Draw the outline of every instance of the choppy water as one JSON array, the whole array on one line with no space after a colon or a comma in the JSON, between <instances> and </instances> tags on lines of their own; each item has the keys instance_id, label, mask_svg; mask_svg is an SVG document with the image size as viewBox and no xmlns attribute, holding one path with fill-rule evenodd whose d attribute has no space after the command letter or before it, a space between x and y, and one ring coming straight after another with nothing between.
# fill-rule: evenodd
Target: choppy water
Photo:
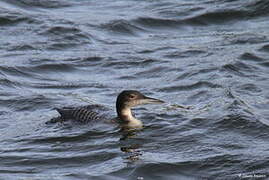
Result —
<instances>
[{"instance_id":1,"label":"choppy water","mask_svg":"<svg viewBox=\"0 0 269 180\"><path fill-rule=\"evenodd\" d=\"M259 179L269 178L269 5L268 0L177 0L140 1L132 0L101 1L71 0L0 0L0 162L0 179L31 179L35 180L84 179L152 179L156 180L201 179L238 179L260 174ZM136 109L136 116L146 124L142 131L127 135L120 132L118 127L77 125L73 126L61 124L48 125L44 122L57 115L53 107L85 105L98 102L114 110L115 96L124 89L136 89L148 95L164 100L169 103L164 106L145 106ZM189 110L177 108L177 105L191 106Z\"/></svg>"}]
</instances>

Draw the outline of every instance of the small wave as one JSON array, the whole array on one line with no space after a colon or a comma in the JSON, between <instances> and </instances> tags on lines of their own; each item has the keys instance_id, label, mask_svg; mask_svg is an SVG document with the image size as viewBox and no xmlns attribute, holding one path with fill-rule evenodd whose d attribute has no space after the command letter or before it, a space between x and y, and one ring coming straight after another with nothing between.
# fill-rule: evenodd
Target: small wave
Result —
<instances>
[{"instance_id":1,"label":"small wave","mask_svg":"<svg viewBox=\"0 0 269 180\"><path fill-rule=\"evenodd\" d=\"M192 57L199 56L203 54L207 54L207 52L202 50L185 50L187 51L179 52L177 51L169 53L170 54L165 55L165 57L170 58L183 58Z\"/></svg>"},{"instance_id":2,"label":"small wave","mask_svg":"<svg viewBox=\"0 0 269 180\"><path fill-rule=\"evenodd\" d=\"M1 100L1 104L5 104L5 106L15 110L16 111L31 111L34 109L39 109L39 108L48 106L49 108L51 101L44 96L42 95L33 95L29 96L23 96L25 97L19 96L14 96L9 98L11 99Z\"/></svg>"},{"instance_id":3,"label":"small wave","mask_svg":"<svg viewBox=\"0 0 269 180\"><path fill-rule=\"evenodd\" d=\"M262 90L254 84L247 83L247 84L240 85L238 88L242 91L244 91L246 94L246 91L249 92L257 94L258 93L262 92Z\"/></svg>"},{"instance_id":4,"label":"small wave","mask_svg":"<svg viewBox=\"0 0 269 180\"><path fill-rule=\"evenodd\" d=\"M69 62L77 67L94 66L96 66L100 64L101 63L103 63L104 58L99 56L91 56L87 57L88 56L84 57L80 57L70 58L64 60L65 62ZM38 62L39 63L42 61Z\"/></svg>"},{"instance_id":5,"label":"small wave","mask_svg":"<svg viewBox=\"0 0 269 180\"><path fill-rule=\"evenodd\" d=\"M98 62L104 59L102 58L104 57L95 56L91 56L89 57L81 58L81 61L86 62L90 62L88 61L93 62L98 61Z\"/></svg>"},{"instance_id":6,"label":"small wave","mask_svg":"<svg viewBox=\"0 0 269 180\"><path fill-rule=\"evenodd\" d=\"M137 77L130 75L125 75L120 77L117 79L128 80L135 80Z\"/></svg>"},{"instance_id":7,"label":"small wave","mask_svg":"<svg viewBox=\"0 0 269 180\"><path fill-rule=\"evenodd\" d=\"M249 17L252 17L265 16L269 14L268 10L269 8L269 2L264 0L258 0L254 1L250 1L250 3L245 7L248 9L249 13Z\"/></svg>"},{"instance_id":8,"label":"small wave","mask_svg":"<svg viewBox=\"0 0 269 180\"><path fill-rule=\"evenodd\" d=\"M147 17L140 17L132 21L135 23L143 27L150 28L157 28L161 29L174 28L178 28L181 26L197 26L197 25L201 26L213 24L220 24L229 23L232 21L237 21L243 18L245 18L245 14L247 14L243 11L237 10L217 10L219 11L211 12L207 12L203 14L199 14L192 17L187 17L179 19L174 18L172 19L167 18Z\"/></svg>"},{"instance_id":9,"label":"small wave","mask_svg":"<svg viewBox=\"0 0 269 180\"><path fill-rule=\"evenodd\" d=\"M49 44L49 46L47 48L47 50L65 50L70 48L74 48L75 46L79 46L82 44L78 43L64 42L56 42Z\"/></svg>"},{"instance_id":10,"label":"small wave","mask_svg":"<svg viewBox=\"0 0 269 180\"><path fill-rule=\"evenodd\" d=\"M0 83L2 87L0 89L3 89L3 86L11 88L15 88L21 86L21 84L17 82L12 81L6 78L0 78Z\"/></svg>"},{"instance_id":11,"label":"small wave","mask_svg":"<svg viewBox=\"0 0 269 180\"><path fill-rule=\"evenodd\" d=\"M262 62L264 63L260 63L260 65L268 68L269 66L269 62Z\"/></svg>"},{"instance_id":12,"label":"small wave","mask_svg":"<svg viewBox=\"0 0 269 180\"><path fill-rule=\"evenodd\" d=\"M4 26L2 25L8 25L24 21L28 20L28 18L24 17L16 17L12 16L14 17L0 17L0 25Z\"/></svg>"},{"instance_id":13,"label":"small wave","mask_svg":"<svg viewBox=\"0 0 269 180\"><path fill-rule=\"evenodd\" d=\"M75 67L70 64L40 64L42 65L37 65L29 68L25 67L24 66L24 70L28 69L33 71L40 72L45 72L49 71L56 72L69 72L75 70Z\"/></svg>"},{"instance_id":14,"label":"small wave","mask_svg":"<svg viewBox=\"0 0 269 180\"><path fill-rule=\"evenodd\" d=\"M163 51L172 50L176 49L176 48L168 46L163 46L165 47L154 48L156 49L146 49L138 51L136 52L139 53L144 54L148 54L157 52L161 51L159 52Z\"/></svg>"},{"instance_id":15,"label":"small wave","mask_svg":"<svg viewBox=\"0 0 269 180\"><path fill-rule=\"evenodd\" d=\"M0 8L0 25L2 26L7 25L11 25L22 22L29 21L27 22L33 21L34 21L34 20L27 16L21 13L8 11L4 9Z\"/></svg>"},{"instance_id":16,"label":"small wave","mask_svg":"<svg viewBox=\"0 0 269 180\"><path fill-rule=\"evenodd\" d=\"M4 72L2 73L5 74L17 77L18 76L23 77L21 76L26 77L31 77L31 73L27 71L24 71L24 68L26 67L14 66L16 67L4 66L0 66L0 72Z\"/></svg>"},{"instance_id":17,"label":"small wave","mask_svg":"<svg viewBox=\"0 0 269 180\"><path fill-rule=\"evenodd\" d=\"M201 25L218 24L222 24L227 23L231 21L235 21L240 19L241 18L245 18L245 12L241 10L233 10L229 9L231 10L218 10L214 12L207 12L203 14L200 14L196 16L189 18L185 19L183 22L187 24L194 25Z\"/></svg>"},{"instance_id":18,"label":"small wave","mask_svg":"<svg viewBox=\"0 0 269 180\"><path fill-rule=\"evenodd\" d=\"M211 82L204 81L200 81L189 85L182 85L166 87L160 89L160 91L165 92L172 92L185 91L197 89L206 87L209 88L222 88L222 86L218 84L211 83Z\"/></svg>"},{"instance_id":19,"label":"small wave","mask_svg":"<svg viewBox=\"0 0 269 180\"><path fill-rule=\"evenodd\" d=\"M133 75L137 78L141 78L140 77L144 79L145 77L150 78L156 78L161 77L163 72L171 71L171 69L164 67L153 67L155 68L151 68L151 69L136 73Z\"/></svg>"},{"instance_id":20,"label":"small wave","mask_svg":"<svg viewBox=\"0 0 269 180\"><path fill-rule=\"evenodd\" d=\"M255 66L241 62L237 62L239 61L236 62L232 64L226 64L222 66L221 70L223 71L227 71L236 75L243 76L241 77L255 76L253 75L247 75L253 72L259 71L259 68Z\"/></svg>"},{"instance_id":21,"label":"small wave","mask_svg":"<svg viewBox=\"0 0 269 180\"><path fill-rule=\"evenodd\" d=\"M53 64L49 63L47 64L35 65L26 67L24 66L6 67L4 66L0 67L0 71L1 71L9 77L10 77L10 81L6 78L8 82L6 82L7 86L12 86L10 87L18 86L16 87L27 86L36 86L32 84L34 84L38 82L43 82L43 81L51 83L57 82L56 78L60 77L58 73L69 73L77 70L77 69L74 65L70 64ZM47 76L49 72L50 76ZM46 76L43 75L46 74ZM20 78L17 77L19 76Z\"/></svg>"},{"instance_id":22,"label":"small wave","mask_svg":"<svg viewBox=\"0 0 269 180\"><path fill-rule=\"evenodd\" d=\"M41 32L39 32L39 35L49 36L53 37L54 36L72 38L70 37L76 38L74 37L84 38L88 39L89 38L88 34L83 33L79 28L71 26L67 26L61 25L61 26L43 27L41 28L43 28Z\"/></svg>"},{"instance_id":23,"label":"small wave","mask_svg":"<svg viewBox=\"0 0 269 180\"><path fill-rule=\"evenodd\" d=\"M251 118L249 115L245 115L238 113L234 112L234 113L227 115L219 119L215 124L217 129L229 129L229 130L233 129L233 131L239 131L243 133L252 134L256 136L258 136L264 133L264 132L268 132L269 128L269 127L264 124L255 118L251 116ZM241 108L237 106L240 106L241 103L232 103L230 107L233 111L235 110L234 106L236 106L239 108Z\"/></svg>"},{"instance_id":24,"label":"small wave","mask_svg":"<svg viewBox=\"0 0 269 180\"><path fill-rule=\"evenodd\" d=\"M169 7L169 10L161 8L156 10L161 16L155 17L140 17L132 21L142 27L158 29L173 28L178 28L181 26L202 26L218 24L226 24L234 22L242 21L259 16L268 14L267 10L269 6L268 2L260 0L261 1L257 1L249 3L243 3L241 7L236 7L237 5L231 8L227 8L227 5L224 3L219 3L215 2L219 5L219 8L209 8L205 9L201 7L193 7L183 13L183 9L177 10L173 10L174 7Z\"/></svg>"},{"instance_id":25,"label":"small wave","mask_svg":"<svg viewBox=\"0 0 269 180\"><path fill-rule=\"evenodd\" d=\"M205 74L211 73L218 70L217 68L203 68L205 69L195 70L189 71L182 74L176 77L176 80L180 80L188 78L193 76Z\"/></svg>"},{"instance_id":26,"label":"small wave","mask_svg":"<svg viewBox=\"0 0 269 180\"><path fill-rule=\"evenodd\" d=\"M111 32L123 35L132 35L134 36L138 34L138 32L144 32L145 30L125 20L114 20L114 21L101 25L101 28L104 28Z\"/></svg>"},{"instance_id":27,"label":"small wave","mask_svg":"<svg viewBox=\"0 0 269 180\"><path fill-rule=\"evenodd\" d=\"M229 42L230 45L230 43L233 44L254 44L263 43L268 41L268 38L266 36L257 34L249 33L244 33L242 34L236 34L229 36L225 37L225 39L224 40Z\"/></svg>"},{"instance_id":28,"label":"small wave","mask_svg":"<svg viewBox=\"0 0 269 180\"><path fill-rule=\"evenodd\" d=\"M152 163L142 164L135 168L135 170L129 173L131 174L128 176L132 178L130 179L140 179L136 177L141 177L141 180L144 176L146 180L147 179L153 177L158 177L158 179L164 179L175 180L182 179L189 180L196 179L197 173L190 173L189 170L192 169L191 167L193 163L191 161L189 162L181 162L177 164L178 163L164 163L166 162ZM115 175L120 174L124 172L124 168L115 172L112 173Z\"/></svg>"},{"instance_id":29,"label":"small wave","mask_svg":"<svg viewBox=\"0 0 269 180\"><path fill-rule=\"evenodd\" d=\"M106 88L106 86L100 83L84 83L68 82L63 82L59 83L31 83L28 85L34 88L51 89L68 89L85 88Z\"/></svg>"},{"instance_id":30,"label":"small wave","mask_svg":"<svg viewBox=\"0 0 269 180\"><path fill-rule=\"evenodd\" d=\"M15 3L19 5L22 4L27 7L31 7L46 8L56 8L69 7L71 5L68 1L64 0L58 1L60 0L37 0L39 1L35 0L21 0L20 3Z\"/></svg>"},{"instance_id":31,"label":"small wave","mask_svg":"<svg viewBox=\"0 0 269 180\"><path fill-rule=\"evenodd\" d=\"M258 50L265 52L269 52L269 44L267 44L265 45Z\"/></svg>"},{"instance_id":32,"label":"small wave","mask_svg":"<svg viewBox=\"0 0 269 180\"><path fill-rule=\"evenodd\" d=\"M49 34L60 35L64 33L68 34L66 33L74 34L81 33L81 30L75 27L61 26L52 26L54 27L49 27L44 31L41 33L39 34Z\"/></svg>"},{"instance_id":33,"label":"small wave","mask_svg":"<svg viewBox=\"0 0 269 180\"><path fill-rule=\"evenodd\" d=\"M8 51L28 51L35 50L37 49L33 46L28 44L23 44L21 45L16 45L8 48Z\"/></svg>"},{"instance_id":34,"label":"small wave","mask_svg":"<svg viewBox=\"0 0 269 180\"><path fill-rule=\"evenodd\" d=\"M265 60L265 59L262 58L252 53L247 52L243 54L240 56L240 59L245 60L257 62L261 62Z\"/></svg>"},{"instance_id":35,"label":"small wave","mask_svg":"<svg viewBox=\"0 0 269 180\"><path fill-rule=\"evenodd\" d=\"M157 13L162 16L164 17L171 18L176 18L180 17L189 16L192 14L197 13L200 11L204 10L204 8L202 7L195 7L189 6L186 4L183 5L185 6L183 9L183 6L179 7L178 6L176 3L174 3L170 5L169 4L162 8L157 7L156 12ZM161 4L164 5L164 4L165 3Z\"/></svg>"},{"instance_id":36,"label":"small wave","mask_svg":"<svg viewBox=\"0 0 269 180\"><path fill-rule=\"evenodd\" d=\"M125 68L131 66L145 66L153 64L157 62L159 62L159 60L155 59L151 59L152 58L148 59L135 59L131 61L129 60L121 61L117 62L117 61L112 62L108 62L102 65L103 67L107 67L112 68L110 67L121 68Z\"/></svg>"},{"instance_id":37,"label":"small wave","mask_svg":"<svg viewBox=\"0 0 269 180\"><path fill-rule=\"evenodd\" d=\"M140 17L132 21L135 23L141 26L149 28L174 28L179 26L180 25L180 21L175 20L171 19L165 19L150 17Z\"/></svg>"},{"instance_id":38,"label":"small wave","mask_svg":"<svg viewBox=\"0 0 269 180\"><path fill-rule=\"evenodd\" d=\"M34 144L46 143L61 142L76 142L74 143L80 142L84 142L84 141L89 139L89 134L92 138L105 135L105 132L92 131L88 131L87 133L75 135L66 135L62 136L42 137L33 138L30 140L29 141Z\"/></svg>"},{"instance_id":39,"label":"small wave","mask_svg":"<svg viewBox=\"0 0 269 180\"><path fill-rule=\"evenodd\" d=\"M11 79L5 78L5 83L6 81L7 86L16 87L27 86L31 81L32 80L36 80L40 81L41 80L45 80L54 81L54 79L47 78L47 77L43 75L49 72L55 73L56 72L61 72L72 71L73 69L72 67L66 66L62 66L60 65L58 66L54 64L47 64L49 65L44 64L46 65L28 66L29 67L21 66L17 66L13 67L5 66L0 67L0 72L2 72L7 75Z\"/></svg>"},{"instance_id":40,"label":"small wave","mask_svg":"<svg viewBox=\"0 0 269 180\"><path fill-rule=\"evenodd\" d=\"M50 44L49 42L48 45L48 49L55 50L60 50L69 48L73 48L75 46L80 46L83 44L87 43L91 43L91 35L85 33L80 30L79 28L70 26L55 26L51 27L42 27L46 29L39 32L39 36L40 35L51 38Z\"/></svg>"},{"instance_id":41,"label":"small wave","mask_svg":"<svg viewBox=\"0 0 269 180\"><path fill-rule=\"evenodd\" d=\"M237 21L248 20L251 18L255 18L259 16L264 16L268 14L269 3L266 1L261 0L257 0L249 3L242 4L241 7L236 8L230 8L232 9L227 8L227 6L213 10L209 10L204 13L182 20L184 23L188 24L199 25L220 24L230 23L234 21ZM219 4L221 6L225 4Z\"/></svg>"}]
</instances>

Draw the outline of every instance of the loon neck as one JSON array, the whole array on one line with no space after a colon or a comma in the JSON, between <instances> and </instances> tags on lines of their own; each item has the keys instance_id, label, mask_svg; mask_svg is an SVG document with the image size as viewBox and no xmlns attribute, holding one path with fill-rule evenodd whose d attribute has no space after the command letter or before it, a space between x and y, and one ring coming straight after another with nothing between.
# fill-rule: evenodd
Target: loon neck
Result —
<instances>
[{"instance_id":1,"label":"loon neck","mask_svg":"<svg viewBox=\"0 0 269 180\"><path fill-rule=\"evenodd\" d=\"M141 128L143 127L143 123L139 120L135 118L132 114L131 108L127 107L125 107L123 108L118 111L118 115L120 119L123 126L129 128Z\"/></svg>"}]
</instances>

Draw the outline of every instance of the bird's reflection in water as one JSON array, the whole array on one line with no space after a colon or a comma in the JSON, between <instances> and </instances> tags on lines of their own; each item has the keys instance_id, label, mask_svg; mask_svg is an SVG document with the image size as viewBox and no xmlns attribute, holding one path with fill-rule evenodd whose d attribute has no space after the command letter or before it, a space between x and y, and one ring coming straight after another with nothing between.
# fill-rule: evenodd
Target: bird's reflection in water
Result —
<instances>
[{"instance_id":1,"label":"bird's reflection in water","mask_svg":"<svg viewBox=\"0 0 269 180\"><path fill-rule=\"evenodd\" d=\"M136 137L137 133L141 130L139 129L131 129L121 128L120 133L121 131L122 137L120 139L121 141L130 139Z\"/></svg>"},{"instance_id":2,"label":"bird's reflection in water","mask_svg":"<svg viewBox=\"0 0 269 180\"><path fill-rule=\"evenodd\" d=\"M135 141L137 140L133 138L135 138L138 131L139 130L122 130L122 136L120 139L120 140L122 144L120 148L121 151L125 153L124 159L127 160L127 166L132 164L140 160L141 155L142 157L142 153L141 148L143 146Z\"/></svg>"},{"instance_id":3,"label":"bird's reflection in water","mask_svg":"<svg viewBox=\"0 0 269 180\"><path fill-rule=\"evenodd\" d=\"M142 155L142 153L140 149L141 145L137 144L132 144L132 145L124 147L121 147L121 151L126 153L127 157L124 159L130 160L128 161L134 162L139 160L141 155Z\"/></svg>"}]
</instances>

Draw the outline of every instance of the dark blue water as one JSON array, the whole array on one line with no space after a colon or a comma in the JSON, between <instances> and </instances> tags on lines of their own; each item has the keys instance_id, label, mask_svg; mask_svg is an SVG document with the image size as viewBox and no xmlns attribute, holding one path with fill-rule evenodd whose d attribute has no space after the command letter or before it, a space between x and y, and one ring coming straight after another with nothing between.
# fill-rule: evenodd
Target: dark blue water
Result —
<instances>
[{"instance_id":1,"label":"dark blue water","mask_svg":"<svg viewBox=\"0 0 269 180\"><path fill-rule=\"evenodd\" d=\"M194 179L269 179L269 10L269 0L177 0L140 1L134 0L99 1L75 0L0 0L0 179L7 180L19 179L46 180L100 179L163 180ZM137 118L143 121L145 126L143 130L127 134L120 131L119 127L111 125L95 125L45 124L50 118L58 116L53 107L78 106L97 103L111 109L111 118L116 116L114 104L117 96L123 89L136 89L147 95L165 100L168 104L138 107L135 111ZM190 107L184 110L179 106Z\"/></svg>"}]
</instances>

